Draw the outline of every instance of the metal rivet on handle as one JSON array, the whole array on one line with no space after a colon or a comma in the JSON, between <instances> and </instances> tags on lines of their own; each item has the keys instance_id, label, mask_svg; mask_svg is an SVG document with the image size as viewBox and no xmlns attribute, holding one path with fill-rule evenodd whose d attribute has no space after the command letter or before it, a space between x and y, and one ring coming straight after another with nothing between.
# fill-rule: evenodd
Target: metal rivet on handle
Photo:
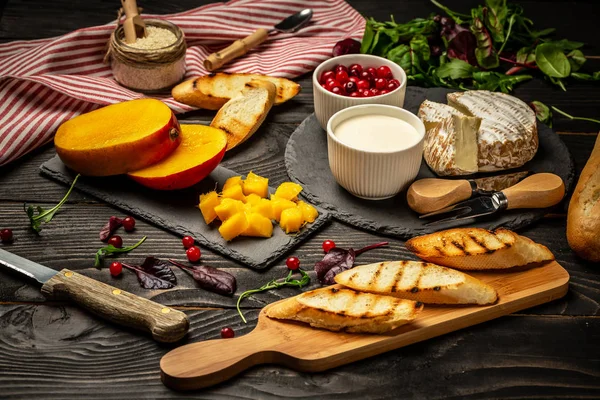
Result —
<instances>
[{"instance_id":1,"label":"metal rivet on handle","mask_svg":"<svg viewBox=\"0 0 600 400\"><path fill-rule=\"evenodd\" d=\"M166 307L165 307L161 309L161 312L165 314L170 312L170 308Z\"/></svg>"},{"instance_id":2,"label":"metal rivet on handle","mask_svg":"<svg viewBox=\"0 0 600 400\"><path fill-rule=\"evenodd\" d=\"M121 294L121 290L119 289L113 289L112 292L114 295L119 295Z\"/></svg>"},{"instance_id":3,"label":"metal rivet on handle","mask_svg":"<svg viewBox=\"0 0 600 400\"><path fill-rule=\"evenodd\" d=\"M68 271L64 273L64 276L67 277L71 277L73 276L73 272L69 271Z\"/></svg>"}]
</instances>

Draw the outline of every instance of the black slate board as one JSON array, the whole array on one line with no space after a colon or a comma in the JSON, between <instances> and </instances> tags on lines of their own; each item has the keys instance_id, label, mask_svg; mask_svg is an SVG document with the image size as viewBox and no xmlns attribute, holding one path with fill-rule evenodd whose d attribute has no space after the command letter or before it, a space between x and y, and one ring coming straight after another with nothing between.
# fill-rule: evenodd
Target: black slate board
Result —
<instances>
[{"instance_id":1,"label":"black slate board","mask_svg":"<svg viewBox=\"0 0 600 400\"><path fill-rule=\"evenodd\" d=\"M452 227L466 225L494 229L500 226L515 230L527 226L544 215L545 210L519 210L507 211L497 216L457 221L428 227L424 226L427 221L418 218L418 214L411 210L406 203L406 191L390 199L376 201L357 198L338 185L330 170L328 162L326 133L320 126L314 114L304 120L291 136L286 147L285 160L287 170L291 179L304 187L304 195L312 202L330 211L335 218L363 229L404 239ZM520 169L511 171L525 170L535 172L550 172L562 177L568 192L573 182L574 176L574 164L567 147L551 128L538 123L539 148L535 157ZM404 108L416 114L420 105L426 99L446 104L446 94L454 91L441 88L428 89L409 86L407 90ZM436 177L423 160L417 179ZM478 174L472 177L480 177L486 175Z\"/></svg>"},{"instance_id":2,"label":"black slate board","mask_svg":"<svg viewBox=\"0 0 600 400\"><path fill-rule=\"evenodd\" d=\"M143 187L124 176L106 178L80 177L75 188L126 211L160 227L182 236L189 235L195 238L200 244L242 263L254 269L262 269L271 265L280 257L299 244L317 230L330 219L330 214L318 206L319 216L312 224L308 224L296 235L285 234L278 226L274 227L273 236L268 238L239 237L228 243L218 233L218 226L206 225L198 208L199 195L215 189L217 182L219 190L227 178L240 174L219 165L210 175L197 185L187 189L175 191L158 191ZM70 170L55 156L40 167L42 173L51 178L70 185L76 174Z\"/></svg>"}]
</instances>

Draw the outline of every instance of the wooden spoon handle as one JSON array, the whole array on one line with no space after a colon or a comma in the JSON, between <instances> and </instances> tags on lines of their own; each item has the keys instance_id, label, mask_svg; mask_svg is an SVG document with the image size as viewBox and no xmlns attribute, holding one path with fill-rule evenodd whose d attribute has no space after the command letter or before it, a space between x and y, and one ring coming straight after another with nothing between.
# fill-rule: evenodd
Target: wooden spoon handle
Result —
<instances>
[{"instance_id":1,"label":"wooden spoon handle","mask_svg":"<svg viewBox=\"0 0 600 400\"><path fill-rule=\"evenodd\" d=\"M96 314L106 319L122 325L150 332L155 340L162 342L174 342L186 335L189 327L188 319L184 313L132 294L66 269L63 269L44 284L41 290L46 297L68 299Z\"/></svg>"},{"instance_id":2,"label":"wooden spoon handle","mask_svg":"<svg viewBox=\"0 0 600 400\"><path fill-rule=\"evenodd\" d=\"M230 61L247 53L248 51L264 42L268 37L269 31L265 29L260 28L246 38L237 40L227 47L219 51L208 56L208 58L204 60L204 66L209 71L214 71Z\"/></svg>"},{"instance_id":3,"label":"wooden spoon handle","mask_svg":"<svg viewBox=\"0 0 600 400\"><path fill-rule=\"evenodd\" d=\"M472 194L472 189L468 180L452 180L429 178L415 181L409 188L407 194L407 201L410 208L421 214L429 213L470 198Z\"/></svg>"},{"instance_id":4,"label":"wooden spoon handle","mask_svg":"<svg viewBox=\"0 0 600 400\"><path fill-rule=\"evenodd\" d=\"M507 209L532 208L546 208L557 204L563 199L565 192L565 187L561 178L555 174L547 173L538 173L526 178L522 181L513 186L502 191L506 197L508 202Z\"/></svg>"}]
</instances>

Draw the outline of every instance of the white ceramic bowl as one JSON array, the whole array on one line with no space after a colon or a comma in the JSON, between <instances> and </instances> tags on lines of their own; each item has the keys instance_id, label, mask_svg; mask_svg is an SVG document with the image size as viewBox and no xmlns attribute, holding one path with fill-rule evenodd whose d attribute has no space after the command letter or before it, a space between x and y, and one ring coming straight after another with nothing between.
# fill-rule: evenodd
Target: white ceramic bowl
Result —
<instances>
[{"instance_id":1,"label":"white ceramic bowl","mask_svg":"<svg viewBox=\"0 0 600 400\"><path fill-rule=\"evenodd\" d=\"M337 182L352 194L358 197L371 200L379 200L389 198L394 196L403 190L414 180L417 175L421 164L425 131L424 123L414 114L401 108L387 105L369 104L346 108L333 115L329 120L327 127L328 156L330 168ZM407 122L415 128L420 138L418 142L412 146L405 149L379 152L362 150L348 145L339 140L334 133L340 123L350 118L361 115L384 115L398 118Z\"/></svg>"},{"instance_id":2,"label":"white ceramic bowl","mask_svg":"<svg viewBox=\"0 0 600 400\"><path fill-rule=\"evenodd\" d=\"M403 108L405 96L407 80L405 72L399 65L387 59L373 55L363 54L350 54L332 58L320 64L315 70L313 74L313 91L315 114L324 130L330 117L338 111L351 106L366 104L385 104ZM331 69L340 64L344 65L348 67L356 62L365 68L374 67L376 68L385 65L389 67L393 74L394 78L400 80L400 86L394 90L386 94L372 97L353 97L338 95L328 91L321 86L319 82L319 78L323 72Z\"/></svg>"}]
</instances>

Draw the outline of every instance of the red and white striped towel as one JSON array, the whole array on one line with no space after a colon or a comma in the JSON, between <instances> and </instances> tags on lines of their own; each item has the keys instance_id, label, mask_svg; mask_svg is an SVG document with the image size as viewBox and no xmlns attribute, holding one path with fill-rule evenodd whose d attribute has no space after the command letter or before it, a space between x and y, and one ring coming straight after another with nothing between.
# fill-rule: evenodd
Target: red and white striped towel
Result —
<instances>
[{"instance_id":1,"label":"red and white striped towel","mask_svg":"<svg viewBox=\"0 0 600 400\"><path fill-rule=\"evenodd\" d=\"M90 111L103 105L144 97L145 96L119 86L114 80L109 66L103 63L106 43L115 26L113 22L105 25L81 29L59 37L28 41L18 41L0 44L0 166L9 163L50 140L61 123L79 114ZM359 13L342 0L233 0L227 3L211 4L182 13L167 15L143 15L150 18L166 19L178 25L185 33L188 47L186 56L187 78L207 74L202 62L208 55L238 39L246 36L259 27L269 28L289 15L307 7L312 8L314 12L311 24L294 34L279 33L256 50L226 66L225 72L251 72L291 78L297 77L312 70L321 62L331 56L332 48L337 41L348 37L361 38L366 21ZM193 110L169 97L162 97L163 101L177 113Z\"/></svg>"}]
</instances>

